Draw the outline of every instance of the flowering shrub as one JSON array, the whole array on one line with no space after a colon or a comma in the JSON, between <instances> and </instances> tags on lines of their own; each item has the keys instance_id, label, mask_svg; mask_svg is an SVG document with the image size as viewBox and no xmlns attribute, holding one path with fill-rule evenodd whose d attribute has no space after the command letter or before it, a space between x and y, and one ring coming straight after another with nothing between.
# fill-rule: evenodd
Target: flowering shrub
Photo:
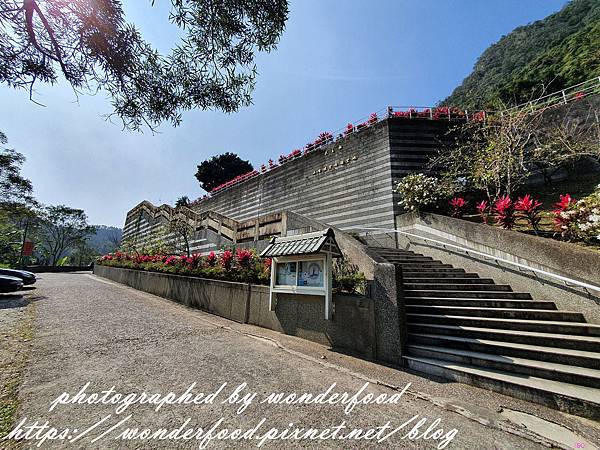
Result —
<instances>
[{"instance_id":1,"label":"flowering shrub","mask_svg":"<svg viewBox=\"0 0 600 450\"><path fill-rule=\"evenodd\" d=\"M215 266L217 261L217 257L214 251L211 251L207 257L207 262L210 267L214 267Z\"/></svg>"},{"instance_id":2,"label":"flowering shrub","mask_svg":"<svg viewBox=\"0 0 600 450\"><path fill-rule=\"evenodd\" d=\"M97 264L132 269L179 274L231 281L239 281L263 284L269 284L271 260L258 257L254 250L238 249L236 251L226 250L217 255L214 251L205 257L195 253L191 257L184 256L162 255L135 255L118 252L97 258Z\"/></svg>"},{"instance_id":3,"label":"flowering shrub","mask_svg":"<svg viewBox=\"0 0 600 450\"><path fill-rule=\"evenodd\" d=\"M568 193L564 195L560 195L560 201L554 204L554 210L552 211L554 218L554 223L557 230L561 232L562 236L564 237L572 233L576 218L576 212L572 207L575 202L573 198Z\"/></svg>"},{"instance_id":4,"label":"flowering shrub","mask_svg":"<svg viewBox=\"0 0 600 450\"><path fill-rule=\"evenodd\" d=\"M241 249L241 248L237 250L235 257L240 266L245 268L249 266L251 261L253 257L253 253L250 251L246 249Z\"/></svg>"},{"instance_id":5,"label":"flowering shrub","mask_svg":"<svg viewBox=\"0 0 600 450\"><path fill-rule=\"evenodd\" d=\"M556 209L553 211L554 217L554 222L557 228L561 233L563 237L575 238L597 244L600 242L600 184L594 193L576 202L569 194L560 195L560 201L554 205Z\"/></svg>"},{"instance_id":6,"label":"flowering shrub","mask_svg":"<svg viewBox=\"0 0 600 450\"><path fill-rule=\"evenodd\" d=\"M508 195L505 195L497 200L494 204L494 215L497 223L501 225L505 229L512 229L514 226L516 218L514 204Z\"/></svg>"},{"instance_id":7,"label":"flowering shrub","mask_svg":"<svg viewBox=\"0 0 600 450\"><path fill-rule=\"evenodd\" d=\"M581 239L592 242L596 244L600 243L600 186L598 186L596 192L576 202L574 208L577 212L577 231L576 233Z\"/></svg>"},{"instance_id":8,"label":"flowering shrub","mask_svg":"<svg viewBox=\"0 0 600 450\"><path fill-rule=\"evenodd\" d=\"M227 250L220 254L220 257L219 261L221 266L226 270L230 270L232 266L233 262L233 254L231 251Z\"/></svg>"},{"instance_id":9,"label":"flowering shrub","mask_svg":"<svg viewBox=\"0 0 600 450\"><path fill-rule=\"evenodd\" d=\"M439 205L441 201L446 195L445 191L438 179L424 174L412 174L406 176L397 183L396 192L400 194L401 198L399 204L409 211L417 211L435 207Z\"/></svg>"},{"instance_id":10,"label":"flowering shrub","mask_svg":"<svg viewBox=\"0 0 600 450\"><path fill-rule=\"evenodd\" d=\"M467 202L464 198L460 197L454 197L448 202L451 207L451 217L462 218L465 213L467 206Z\"/></svg>"},{"instance_id":11,"label":"flowering shrub","mask_svg":"<svg viewBox=\"0 0 600 450\"><path fill-rule=\"evenodd\" d=\"M483 201L477 203L476 205L476 209L477 211L480 215L484 224L488 224L489 220L490 212L490 206L487 200L481 200Z\"/></svg>"},{"instance_id":12,"label":"flowering shrub","mask_svg":"<svg viewBox=\"0 0 600 450\"><path fill-rule=\"evenodd\" d=\"M286 155L280 155L279 160L280 164L282 164L302 155L302 151L299 149L294 149L290 154Z\"/></svg>"},{"instance_id":13,"label":"flowering shrub","mask_svg":"<svg viewBox=\"0 0 600 450\"><path fill-rule=\"evenodd\" d=\"M529 223L534 230L539 230L539 225L541 218L541 210L542 202L535 200L531 198L530 194L528 194L523 197L518 198L514 206L516 211L520 212L524 218L526 218Z\"/></svg>"}]
</instances>

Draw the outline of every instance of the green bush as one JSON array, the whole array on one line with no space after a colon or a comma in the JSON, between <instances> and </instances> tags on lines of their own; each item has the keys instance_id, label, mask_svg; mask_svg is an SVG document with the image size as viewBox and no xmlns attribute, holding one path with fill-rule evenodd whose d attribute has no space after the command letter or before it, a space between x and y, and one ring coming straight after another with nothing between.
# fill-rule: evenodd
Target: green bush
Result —
<instances>
[{"instance_id":1,"label":"green bush","mask_svg":"<svg viewBox=\"0 0 600 450\"><path fill-rule=\"evenodd\" d=\"M357 266L349 263L344 257L336 260L333 266L333 287L335 292L356 293L364 294L366 287L366 279L363 273L358 271Z\"/></svg>"}]
</instances>

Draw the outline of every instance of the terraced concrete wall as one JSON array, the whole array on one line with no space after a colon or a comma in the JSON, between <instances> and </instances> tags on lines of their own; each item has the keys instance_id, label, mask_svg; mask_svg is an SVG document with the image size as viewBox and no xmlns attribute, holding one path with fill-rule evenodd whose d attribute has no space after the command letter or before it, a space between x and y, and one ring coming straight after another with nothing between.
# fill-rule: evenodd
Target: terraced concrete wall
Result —
<instances>
[{"instance_id":1,"label":"terraced concrete wall","mask_svg":"<svg viewBox=\"0 0 600 450\"><path fill-rule=\"evenodd\" d=\"M263 174L212 196L193 207L194 213L199 216L209 212L218 213L234 221L241 222L288 210L340 229L354 229L366 226L394 228L394 218L400 211L393 190L395 183L406 174L422 170L428 159L439 148L451 123L443 121L437 121L400 118L391 118L380 122L374 126L352 134ZM143 202L128 213L124 229L124 239L148 241L162 240L174 241L165 228L172 208L167 205L157 207ZM214 242L214 236L207 231L198 229L192 239L192 250L206 252L227 242Z\"/></svg>"},{"instance_id":2,"label":"terraced concrete wall","mask_svg":"<svg viewBox=\"0 0 600 450\"><path fill-rule=\"evenodd\" d=\"M428 156L434 152L449 126L447 122L395 118L385 120L370 128L346 137L307 155L285 164L263 175L240 184L203 201L194 208L198 211L215 211L237 220L242 220L282 210L293 211L341 229L346 229L364 226L393 227L398 208L392 190L395 181L408 173L421 170Z\"/></svg>"}]
</instances>

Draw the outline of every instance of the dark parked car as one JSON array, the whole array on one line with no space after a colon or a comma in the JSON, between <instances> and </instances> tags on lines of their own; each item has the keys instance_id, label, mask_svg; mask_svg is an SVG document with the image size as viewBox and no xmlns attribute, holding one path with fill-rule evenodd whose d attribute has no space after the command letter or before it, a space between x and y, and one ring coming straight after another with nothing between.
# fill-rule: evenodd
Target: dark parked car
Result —
<instances>
[{"instance_id":1,"label":"dark parked car","mask_svg":"<svg viewBox=\"0 0 600 450\"><path fill-rule=\"evenodd\" d=\"M0 275L0 293L12 292L16 291L21 290L23 286L23 282L20 278L9 276L4 275Z\"/></svg>"},{"instance_id":2,"label":"dark parked car","mask_svg":"<svg viewBox=\"0 0 600 450\"><path fill-rule=\"evenodd\" d=\"M34 273L28 271L12 269L8 269L0 268L0 275L2 275L19 278L22 280L24 285L30 285L36 283L36 277Z\"/></svg>"}]
</instances>

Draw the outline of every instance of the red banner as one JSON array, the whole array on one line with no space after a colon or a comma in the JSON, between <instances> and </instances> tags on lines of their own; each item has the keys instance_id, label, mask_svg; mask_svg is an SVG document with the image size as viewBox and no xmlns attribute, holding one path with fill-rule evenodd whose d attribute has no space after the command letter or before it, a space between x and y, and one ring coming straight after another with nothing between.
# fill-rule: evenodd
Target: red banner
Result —
<instances>
[{"instance_id":1,"label":"red banner","mask_svg":"<svg viewBox=\"0 0 600 450\"><path fill-rule=\"evenodd\" d=\"M32 241L26 241L23 243L22 254L24 256L32 256L33 254L33 250L34 246Z\"/></svg>"}]
</instances>

